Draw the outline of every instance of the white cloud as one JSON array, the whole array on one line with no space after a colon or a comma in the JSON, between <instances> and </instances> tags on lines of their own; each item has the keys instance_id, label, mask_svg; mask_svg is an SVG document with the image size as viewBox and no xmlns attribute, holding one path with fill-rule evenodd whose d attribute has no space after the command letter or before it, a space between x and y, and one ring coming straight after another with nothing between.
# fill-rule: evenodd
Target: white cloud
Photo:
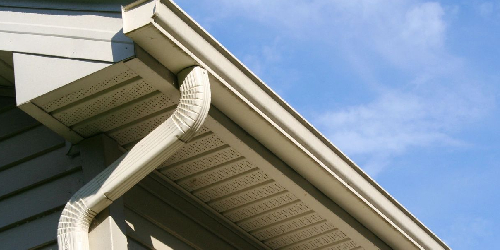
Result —
<instances>
[{"instance_id":1,"label":"white cloud","mask_svg":"<svg viewBox=\"0 0 500 250\"><path fill-rule=\"evenodd\" d=\"M340 1L302 1L298 0L250 1L242 1L226 0L220 2L221 10L216 14L223 18L230 16L235 13L248 19L265 24L268 27L273 27L278 34L282 34L299 39L321 41L329 45L340 46L349 46L348 50L357 50L361 51L370 50L391 61L398 66L414 64L418 61L430 61L430 51L441 47L444 41L444 34L446 27L443 17L445 13L440 4L435 2L398 1L392 0L364 1L360 0Z\"/></svg>"},{"instance_id":2,"label":"white cloud","mask_svg":"<svg viewBox=\"0 0 500 250\"><path fill-rule=\"evenodd\" d=\"M452 147L463 146L468 143L454 137L456 132L485 113L491 104L491 100L478 81L468 76L466 62L447 51L446 42L448 25L446 17L457 13L456 8L444 8L439 2L426 2L414 0L379 0L369 1L357 0L335 1L265 0L247 1L222 0L218 4L218 14L223 22L226 18L236 16L262 24L275 32L276 37L299 40L312 44L320 44L339 54L374 93L371 100L357 100L358 104L338 110L321 110L314 122L342 151L354 158L369 174L377 174L389 165L392 157L403 154L414 148L444 146ZM281 60L283 51L275 43L261 49L260 54L247 56L242 59L259 72ZM409 76L407 80L398 82L380 75L396 72Z\"/></svg>"},{"instance_id":3,"label":"white cloud","mask_svg":"<svg viewBox=\"0 0 500 250\"><path fill-rule=\"evenodd\" d=\"M360 165L371 174L375 175L385 169L390 163L392 157L403 154L414 148L443 146L450 147L464 146L468 143L454 137L454 132L481 116L489 105L488 99L472 79L467 79L465 65L462 59L448 53L446 49L446 36L447 28L445 8L436 2L398 1L317 1L309 2L306 7L304 1L273 1L270 5L266 2L247 2L242 7L255 13L248 17L275 26L279 31L299 39L320 41L338 49L365 80L377 86L377 94L372 102L359 101L360 104L339 110L326 110L319 114L315 122L326 135L347 154L361 160ZM387 82L374 74L380 62L391 64L394 70L403 71L414 78L408 82ZM376 55L371 59L367 54Z\"/></svg>"},{"instance_id":4,"label":"white cloud","mask_svg":"<svg viewBox=\"0 0 500 250\"><path fill-rule=\"evenodd\" d=\"M405 23L403 24L404 28L402 34L402 38L411 45L426 48L441 47L443 43L443 37L445 29L445 25L442 19L444 12L439 3L424 3L419 5L418 5L408 11L405 16Z\"/></svg>"},{"instance_id":5,"label":"white cloud","mask_svg":"<svg viewBox=\"0 0 500 250\"><path fill-rule=\"evenodd\" d=\"M445 24L443 20L444 11L440 4L436 3L423 3L414 7L407 12L405 16L405 21L403 25L404 28L401 37L412 46L427 48L441 47L444 39Z\"/></svg>"},{"instance_id":6,"label":"white cloud","mask_svg":"<svg viewBox=\"0 0 500 250\"><path fill-rule=\"evenodd\" d=\"M364 104L348 107L338 111L327 111L319 115L315 122L326 135L332 141L341 149L353 158L361 161L360 165L371 175L376 175L386 168L392 157L400 155L419 147L435 148L444 147L459 147L468 146L466 142L454 137L455 132L475 120L487 110L489 105L487 99L477 96L471 97L466 92L454 91L437 93L434 97L420 93L393 91L381 95L374 101Z\"/></svg>"},{"instance_id":7,"label":"white cloud","mask_svg":"<svg viewBox=\"0 0 500 250\"><path fill-rule=\"evenodd\" d=\"M439 109L447 107L435 107L433 104L414 95L398 92L391 92L383 95L371 103L350 107L344 110L335 112L327 112L320 117L318 122L324 126L324 130L333 141L340 145L343 150L352 154L379 154L387 151L395 153L400 153L404 151L409 147L419 145L428 145L432 143L441 142L448 144L456 144L456 142L441 132L447 125L447 118L440 117L442 112Z\"/></svg>"}]
</instances>

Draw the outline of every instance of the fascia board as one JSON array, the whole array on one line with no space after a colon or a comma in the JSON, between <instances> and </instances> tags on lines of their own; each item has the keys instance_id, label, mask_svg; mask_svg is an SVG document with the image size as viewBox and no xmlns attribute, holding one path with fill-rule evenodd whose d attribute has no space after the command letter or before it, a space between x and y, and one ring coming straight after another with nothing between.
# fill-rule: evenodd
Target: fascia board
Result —
<instances>
[{"instance_id":1,"label":"fascia board","mask_svg":"<svg viewBox=\"0 0 500 250\"><path fill-rule=\"evenodd\" d=\"M124 7L124 33L174 73L183 68L192 65L201 65L210 72L212 79L213 104L226 115L274 153L285 162L391 246L400 249L450 249L445 244L330 142L310 124L277 95L176 5L169 1L143 1Z\"/></svg>"},{"instance_id":2,"label":"fascia board","mask_svg":"<svg viewBox=\"0 0 500 250\"><path fill-rule=\"evenodd\" d=\"M28 102L18 105L19 108L32 117L39 121L44 125L56 132L70 142L77 143L84 139L80 135L70 129L50 115L31 102Z\"/></svg>"},{"instance_id":3,"label":"fascia board","mask_svg":"<svg viewBox=\"0 0 500 250\"><path fill-rule=\"evenodd\" d=\"M71 11L4 7L0 7L0 50L54 56L68 58L93 60L111 62L117 62L132 56L134 52L133 42L122 33L122 23L120 14L116 13L81 11Z\"/></svg>"},{"instance_id":4,"label":"fascia board","mask_svg":"<svg viewBox=\"0 0 500 250\"><path fill-rule=\"evenodd\" d=\"M14 53L16 86L16 101L19 108L72 143L77 143L85 138L52 116L50 112L41 108L48 103L78 91L84 86L105 81L110 75L114 75L131 70L158 90L169 96L172 101L177 102L180 96L176 84L176 77L170 72L139 48L136 48L136 56L114 64L107 62L51 57L28 54Z\"/></svg>"},{"instance_id":5,"label":"fascia board","mask_svg":"<svg viewBox=\"0 0 500 250\"><path fill-rule=\"evenodd\" d=\"M14 53L16 88L16 101L18 105L47 94L68 84L107 67L112 63L98 61L78 60L64 58L41 56L30 54ZM54 93L41 98L52 98Z\"/></svg>"}]
</instances>

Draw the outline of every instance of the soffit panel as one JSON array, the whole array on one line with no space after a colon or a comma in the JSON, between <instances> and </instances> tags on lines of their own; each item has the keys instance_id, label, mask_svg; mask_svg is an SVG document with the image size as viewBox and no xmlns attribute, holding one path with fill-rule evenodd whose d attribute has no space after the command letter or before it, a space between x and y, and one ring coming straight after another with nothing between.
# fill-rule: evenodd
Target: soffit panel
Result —
<instances>
[{"instance_id":1,"label":"soffit panel","mask_svg":"<svg viewBox=\"0 0 500 250\"><path fill-rule=\"evenodd\" d=\"M263 167L244 152L236 149L221 137L222 130L215 132L207 126L200 129L193 139L158 168L158 174L175 185L203 205L209 207L218 217L231 223L235 228L269 249L363 249L360 244L347 235L341 227L317 212L315 208L302 199L295 190L290 190L278 180L269 174L269 166ZM34 106L67 129L85 138L104 133L115 140L125 149L130 149L141 139L169 117L178 102L178 90L166 91L164 86L159 87L158 82L144 78L144 72L137 72L125 62L111 66L29 101ZM175 85L175 80L169 75L164 77L164 84Z\"/></svg>"},{"instance_id":2,"label":"soffit panel","mask_svg":"<svg viewBox=\"0 0 500 250\"><path fill-rule=\"evenodd\" d=\"M139 1L124 8L123 16L125 33L164 65L172 70L188 66L190 60L206 68L216 82L213 92L213 104L267 147L334 201L338 203L379 237L395 248L414 249L428 248L437 249L449 249L445 244L353 163L281 99L173 2L168 0L160 1ZM163 53L163 46L169 47L176 54Z\"/></svg>"},{"instance_id":3,"label":"soffit panel","mask_svg":"<svg viewBox=\"0 0 500 250\"><path fill-rule=\"evenodd\" d=\"M197 201L207 206L220 216L234 224L240 230L261 242L270 249L364 249L340 228L322 216L312 207L269 175L266 169L256 165L242 153L236 150L224 141L219 135L204 127L200 133L157 169L157 173L179 188L193 196Z\"/></svg>"}]
</instances>

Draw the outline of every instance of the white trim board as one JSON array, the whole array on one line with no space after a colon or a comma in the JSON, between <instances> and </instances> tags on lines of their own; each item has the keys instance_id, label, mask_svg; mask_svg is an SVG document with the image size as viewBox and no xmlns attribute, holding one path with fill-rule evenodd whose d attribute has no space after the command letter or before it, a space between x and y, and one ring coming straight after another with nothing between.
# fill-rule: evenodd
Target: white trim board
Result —
<instances>
[{"instance_id":1,"label":"white trim board","mask_svg":"<svg viewBox=\"0 0 500 250\"><path fill-rule=\"evenodd\" d=\"M20 8L0 7L0 50L54 56L77 59L82 59L112 62L117 62L132 56L134 52L133 42L123 34L121 15L117 13L78 11L72 11L37 9Z\"/></svg>"}]
</instances>

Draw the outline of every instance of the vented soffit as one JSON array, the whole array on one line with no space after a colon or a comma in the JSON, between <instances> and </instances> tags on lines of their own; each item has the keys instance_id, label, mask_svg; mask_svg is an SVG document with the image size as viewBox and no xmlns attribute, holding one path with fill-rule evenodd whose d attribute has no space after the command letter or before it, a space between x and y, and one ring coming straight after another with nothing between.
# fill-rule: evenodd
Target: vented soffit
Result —
<instances>
[{"instance_id":1,"label":"vented soffit","mask_svg":"<svg viewBox=\"0 0 500 250\"><path fill-rule=\"evenodd\" d=\"M126 149L130 148L145 135L168 117L179 98L174 75L187 66L198 65L208 70L211 84L213 108L210 113L205 128L197 138L208 144L218 142L214 137L206 142L211 135L219 138L223 143L215 148L229 147L253 164L249 166L231 164L241 171L234 176L225 172L236 173L234 169L220 170L223 177L214 174L222 183L206 181L212 188L238 180L243 186L259 179L265 185L276 181L300 201L289 199L293 204L284 203L283 207L304 203L307 208L299 211L307 213L311 210L331 225L320 235L311 235L299 242L321 241L321 235L328 238L331 231L338 230L347 236L341 242L352 240L355 244L345 248L375 249L389 247L399 249L449 249L445 244L325 138L177 6L169 1L139 1L123 8L124 33L138 45L134 57L114 64L14 54L17 102L20 108L74 144L97 133L106 133ZM59 77L48 77L47 85L39 86L37 76L41 74L40 69L49 59L55 73L54 64L82 74L65 77L64 70ZM203 203L210 202L210 196L196 196L207 192L198 192L184 178L168 177L170 167L166 164L160 174L168 180L174 182ZM197 151L195 146L193 155L174 164L181 165L214 152ZM239 226L240 230L262 243L266 248L271 246L251 233L260 232L257 228L250 229ZM285 195L269 194L273 197L261 196L258 200L264 202ZM235 215L221 217L237 224ZM230 189L237 193L248 191L247 187L242 190ZM216 199L231 197L230 192ZM279 208L261 212L270 214ZM204 168L201 173L193 172L193 176L210 170ZM317 246L309 249L324 248L328 246ZM301 229L292 229L297 234ZM255 205L258 201L248 201Z\"/></svg>"},{"instance_id":2,"label":"vented soffit","mask_svg":"<svg viewBox=\"0 0 500 250\"><path fill-rule=\"evenodd\" d=\"M163 65L175 72L190 64L200 65L208 70L214 82L212 86L213 105L221 111L297 172L393 248L402 249L449 249L449 247L383 189L275 93L171 0L157 0L155 1L138 1L123 8L124 33L142 47Z\"/></svg>"},{"instance_id":3,"label":"vented soffit","mask_svg":"<svg viewBox=\"0 0 500 250\"><path fill-rule=\"evenodd\" d=\"M267 149L216 108L212 107L206 122L193 139L158 167L154 174L156 178L177 187L245 237L253 241L257 248L270 249L384 249L388 247L335 203L330 200L274 155L267 153ZM20 67L19 73L30 74L33 68L48 67L45 73L65 64L69 72L75 67L81 75L65 76L60 80L44 83L53 84L42 89L29 91L32 82L20 77L18 92L19 107L62 136L72 143L103 133L116 141L124 150L128 150L170 116L178 104L179 94L174 74L137 46L135 57L110 65L99 63L88 66L91 62L49 58L32 55L14 55ZM79 78L64 85L64 80ZM211 82L218 82L211 76ZM95 72L85 75L96 68Z\"/></svg>"}]
</instances>

